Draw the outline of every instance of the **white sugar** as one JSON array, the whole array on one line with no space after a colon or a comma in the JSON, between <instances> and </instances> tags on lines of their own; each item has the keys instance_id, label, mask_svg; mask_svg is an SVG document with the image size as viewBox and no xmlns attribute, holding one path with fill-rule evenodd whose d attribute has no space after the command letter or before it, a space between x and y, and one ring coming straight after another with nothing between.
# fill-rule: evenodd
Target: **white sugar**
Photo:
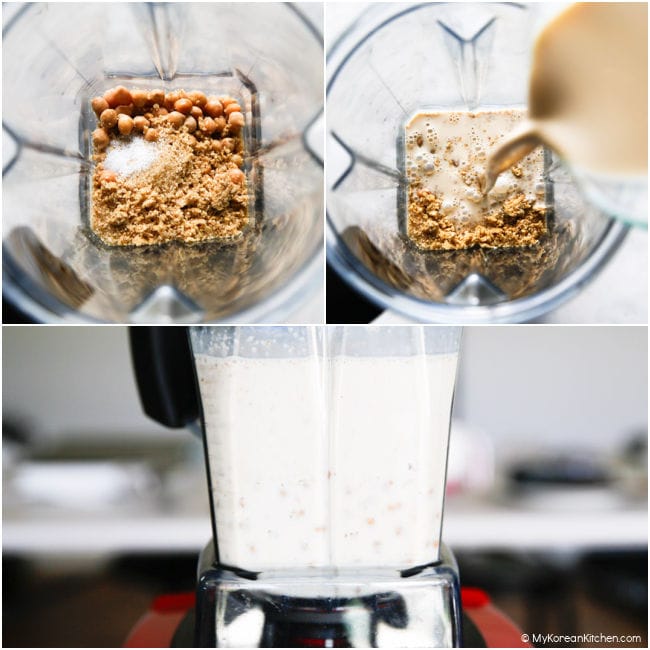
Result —
<instances>
[{"instance_id":1,"label":"white sugar","mask_svg":"<svg viewBox=\"0 0 650 650\"><path fill-rule=\"evenodd\" d=\"M142 137L134 137L126 142L118 142L108 151L104 164L105 168L112 171L121 176L128 176L136 172L141 171L149 167L156 159L159 156L160 150L158 143L145 141Z\"/></svg>"}]
</instances>

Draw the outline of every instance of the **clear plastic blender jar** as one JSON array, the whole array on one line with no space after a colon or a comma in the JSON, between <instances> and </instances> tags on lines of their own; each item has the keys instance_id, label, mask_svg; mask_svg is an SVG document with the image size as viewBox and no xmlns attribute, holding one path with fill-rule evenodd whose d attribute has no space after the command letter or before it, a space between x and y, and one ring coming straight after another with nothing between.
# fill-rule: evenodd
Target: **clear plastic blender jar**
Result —
<instances>
[{"instance_id":1,"label":"clear plastic blender jar","mask_svg":"<svg viewBox=\"0 0 650 650\"><path fill-rule=\"evenodd\" d=\"M36 321L185 322L243 320L247 322L282 321L323 278L319 255L322 244L322 162L310 146L310 128L322 110L322 39L306 18L292 6L275 3L218 3L84 4L25 5L5 27L3 34L3 270L5 295ZM92 168L90 134L96 125L89 100L119 83L131 88L199 90L209 94L231 94L237 98L246 115L244 166L250 190L249 209L253 223L243 238L237 241L124 248L103 245L89 230Z\"/></svg>"},{"instance_id":2,"label":"clear plastic blender jar","mask_svg":"<svg viewBox=\"0 0 650 650\"><path fill-rule=\"evenodd\" d=\"M575 294L605 263L624 238L628 227L612 218L613 213L587 201L583 187L557 157L546 150L543 173L548 233L536 246L518 248L423 251L412 244L405 233L406 192L404 126L417 112L443 110L473 111L526 107L531 49L539 22L540 5L530 4L442 3L402 5L378 4L359 18L328 53L327 122L327 258L346 281L374 302L418 320L444 323L516 322L535 318Z\"/></svg>"},{"instance_id":3,"label":"clear plastic blender jar","mask_svg":"<svg viewBox=\"0 0 650 650\"><path fill-rule=\"evenodd\" d=\"M214 565L200 581L201 602L223 601L223 608L206 606L211 623L200 627L216 631L221 644L232 645L239 629L224 609L242 590L248 594L243 613L258 609L277 611L279 597L290 612L319 609L330 614L334 602L350 638L368 633L358 609L372 613L377 593L395 595L394 605L410 613L402 623L374 629L387 644L409 639L429 644L434 637L452 644L457 637L457 572L440 542L450 419L460 335L459 328L437 327L227 327L215 328L193 327L190 336L200 394L214 524Z\"/></svg>"}]
</instances>

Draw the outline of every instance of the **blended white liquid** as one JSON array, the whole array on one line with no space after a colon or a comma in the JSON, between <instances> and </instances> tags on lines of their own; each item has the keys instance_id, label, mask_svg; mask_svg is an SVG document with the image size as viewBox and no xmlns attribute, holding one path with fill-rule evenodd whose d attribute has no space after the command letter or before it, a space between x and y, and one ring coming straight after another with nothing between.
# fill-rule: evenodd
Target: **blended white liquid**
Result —
<instances>
[{"instance_id":1,"label":"blended white liquid","mask_svg":"<svg viewBox=\"0 0 650 650\"><path fill-rule=\"evenodd\" d=\"M456 370L456 355L381 358L365 357L335 357L326 364L318 357L283 359L220 358L198 355L197 364L207 435L220 562L253 571L327 566L350 567L377 566L406 568L438 560L451 404Z\"/></svg>"},{"instance_id":2,"label":"blended white liquid","mask_svg":"<svg viewBox=\"0 0 650 650\"><path fill-rule=\"evenodd\" d=\"M456 355L382 358L364 357L337 357L331 361L330 440L330 458L332 470L332 534L331 539L333 563L340 566L366 565L410 567L438 560L451 405L456 367Z\"/></svg>"},{"instance_id":3,"label":"blended white liquid","mask_svg":"<svg viewBox=\"0 0 650 650\"><path fill-rule=\"evenodd\" d=\"M238 357L220 358L198 355L196 361L207 436L208 458L220 562L249 570L324 565L328 555L327 532L328 518L327 439L323 417L322 367L317 358L253 359Z\"/></svg>"}]
</instances>

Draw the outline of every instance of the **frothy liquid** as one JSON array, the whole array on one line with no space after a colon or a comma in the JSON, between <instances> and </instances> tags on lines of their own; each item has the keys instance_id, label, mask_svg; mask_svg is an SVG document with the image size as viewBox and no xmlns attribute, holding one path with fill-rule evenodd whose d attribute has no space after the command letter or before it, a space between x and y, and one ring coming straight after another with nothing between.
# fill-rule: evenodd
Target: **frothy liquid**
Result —
<instances>
[{"instance_id":1,"label":"frothy liquid","mask_svg":"<svg viewBox=\"0 0 650 650\"><path fill-rule=\"evenodd\" d=\"M502 140L525 119L525 111L517 109L503 109L474 112L455 111L423 112L417 114L407 123L405 131L407 173L411 181L417 180L420 186L442 198L441 212L463 222L478 223L485 217L492 203L516 194L523 194L528 200L543 202L544 194L543 171L543 155L541 150L530 155L515 175L502 176L489 195L490 202L485 200L483 183L485 177L488 152Z\"/></svg>"},{"instance_id":2,"label":"frothy liquid","mask_svg":"<svg viewBox=\"0 0 650 650\"><path fill-rule=\"evenodd\" d=\"M388 358L335 357L325 366L319 357L281 359L217 358L198 354L196 361L207 433L209 465L220 562L253 571L286 568L384 566L405 568L438 560L451 403L456 369L456 355Z\"/></svg>"},{"instance_id":3,"label":"frothy liquid","mask_svg":"<svg viewBox=\"0 0 650 650\"><path fill-rule=\"evenodd\" d=\"M542 143L554 150L575 169L594 174L641 176L647 173L647 57L647 3L580 3L571 6L547 26L538 38L535 46L529 93L529 121L490 154L486 185L488 189L494 184L498 175Z\"/></svg>"}]
</instances>

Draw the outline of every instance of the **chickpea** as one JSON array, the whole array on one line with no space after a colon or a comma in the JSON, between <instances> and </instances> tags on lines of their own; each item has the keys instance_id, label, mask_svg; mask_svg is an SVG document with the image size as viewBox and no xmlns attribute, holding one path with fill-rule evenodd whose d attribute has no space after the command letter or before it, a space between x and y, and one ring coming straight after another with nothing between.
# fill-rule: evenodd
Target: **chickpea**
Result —
<instances>
[{"instance_id":1,"label":"chickpea","mask_svg":"<svg viewBox=\"0 0 650 650\"><path fill-rule=\"evenodd\" d=\"M149 127L149 121L143 116L136 116L133 121L134 121L134 126L137 131L144 132L145 129Z\"/></svg>"},{"instance_id":2,"label":"chickpea","mask_svg":"<svg viewBox=\"0 0 650 650\"><path fill-rule=\"evenodd\" d=\"M229 169L228 172L231 182L238 184L243 184L245 178L245 174L239 169Z\"/></svg>"},{"instance_id":3,"label":"chickpea","mask_svg":"<svg viewBox=\"0 0 650 650\"><path fill-rule=\"evenodd\" d=\"M211 99L204 105L203 110L205 114L213 118L217 118L223 114L223 107L221 103L216 99Z\"/></svg>"},{"instance_id":4,"label":"chickpea","mask_svg":"<svg viewBox=\"0 0 650 650\"><path fill-rule=\"evenodd\" d=\"M110 137L106 130L102 128L98 128L93 131L92 136L93 143L95 147L99 150L105 149L108 145L110 141Z\"/></svg>"},{"instance_id":5,"label":"chickpea","mask_svg":"<svg viewBox=\"0 0 650 650\"><path fill-rule=\"evenodd\" d=\"M211 143L211 147L214 152L220 152L222 148L222 143L221 141L217 139L213 139Z\"/></svg>"},{"instance_id":6,"label":"chickpea","mask_svg":"<svg viewBox=\"0 0 650 650\"><path fill-rule=\"evenodd\" d=\"M159 89L155 89L148 93L148 102L152 104L157 104L160 106L162 106L165 100L165 95L164 91Z\"/></svg>"},{"instance_id":7,"label":"chickpea","mask_svg":"<svg viewBox=\"0 0 650 650\"><path fill-rule=\"evenodd\" d=\"M168 114L167 119L174 127L178 128L184 124L185 120L185 115L177 111L174 111Z\"/></svg>"},{"instance_id":8,"label":"chickpea","mask_svg":"<svg viewBox=\"0 0 650 650\"><path fill-rule=\"evenodd\" d=\"M100 122L103 127L109 129L115 126L117 122L118 116L115 110L110 108L103 111L100 116Z\"/></svg>"},{"instance_id":9,"label":"chickpea","mask_svg":"<svg viewBox=\"0 0 650 650\"><path fill-rule=\"evenodd\" d=\"M196 119L198 122L199 118L203 118L203 113L202 109L197 106L193 106L190 111L190 115Z\"/></svg>"},{"instance_id":10,"label":"chickpea","mask_svg":"<svg viewBox=\"0 0 650 650\"><path fill-rule=\"evenodd\" d=\"M157 109L154 109L155 114L158 116L164 116L169 114L169 112L166 108L162 107L158 107Z\"/></svg>"},{"instance_id":11,"label":"chickpea","mask_svg":"<svg viewBox=\"0 0 650 650\"><path fill-rule=\"evenodd\" d=\"M133 103L136 107L141 108L147 103L148 99L148 93L143 90L134 90L131 92Z\"/></svg>"},{"instance_id":12,"label":"chickpea","mask_svg":"<svg viewBox=\"0 0 650 650\"><path fill-rule=\"evenodd\" d=\"M188 93L187 97L191 100L194 105L202 108L207 102L207 98L203 92L197 91L192 92Z\"/></svg>"},{"instance_id":13,"label":"chickpea","mask_svg":"<svg viewBox=\"0 0 650 650\"><path fill-rule=\"evenodd\" d=\"M164 105L169 111L174 110L176 101L182 98L181 91L177 90L173 90L166 94L164 101Z\"/></svg>"},{"instance_id":14,"label":"chickpea","mask_svg":"<svg viewBox=\"0 0 650 650\"><path fill-rule=\"evenodd\" d=\"M216 130L220 133L222 133L226 127L226 119L223 117L218 117L214 119L216 126Z\"/></svg>"},{"instance_id":15,"label":"chickpea","mask_svg":"<svg viewBox=\"0 0 650 650\"><path fill-rule=\"evenodd\" d=\"M121 114L118 118L118 129L121 135L127 136L131 133L133 129L134 123L133 119L129 116L125 114Z\"/></svg>"},{"instance_id":16,"label":"chickpea","mask_svg":"<svg viewBox=\"0 0 650 650\"><path fill-rule=\"evenodd\" d=\"M234 112L241 112L241 108L238 103L232 103L227 105L224 109L224 114L229 115Z\"/></svg>"},{"instance_id":17,"label":"chickpea","mask_svg":"<svg viewBox=\"0 0 650 650\"><path fill-rule=\"evenodd\" d=\"M158 138L158 132L157 130L153 128L149 128L144 135L144 139L149 142L153 142L157 140Z\"/></svg>"},{"instance_id":18,"label":"chickpea","mask_svg":"<svg viewBox=\"0 0 650 650\"><path fill-rule=\"evenodd\" d=\"M219 96L218 99L223 106L225 107L229 105L229 104L236 103L235 99L229 96Z\"/></svg>"},{"instance_id":19,"label":"chickpea","mask_svg":"<svg viewBox=\"0 0 650 650\"><path fill-rule=\"evenodd\" d=\"M242 167L244 161L242 156L238 154L234 154L231 159L233 163L235 163L238 167Z\"/></svg>"},{"instance_id":20,"label":"chickpea","mask_svg":"<svg viewBox=\"0 0 650 650\"><path fill-rule=\"evenodd\" d=\"M196 131L197 125L195 118L191 117L187 117L184 124L187 129L189 133L193 133Z\"/></svg>"},{"instance_id":21,"label":"chickpea","mask_svg":"<svg viewBox=\"0 0 650 650\"><path fill-rule=\"evenodd\" d=\"M114 108L121 105L127 105L132 103L132 97L130 92L123 86L117 86L117 87L110 89L104 93L104 98L107 102L110 108Z\"/></svg>"},{"instance_id":22,"label":"chickpea","mask_svg":"<svg viewBox=\"0 0 650 650\"><path fill-rule=\"evenodd\" d=\"M174 109L177 111L187 115L189 114L193 106L191 101L187 98L179 98L174 104Z\"/></svg>"},{"instance_id":23,"label":"chickpea","mask_svg":"<svg viewBox=\"0 0 650 650\"><path fill-rule=\"evenodd\" d=\"M221 142L222 142L222 146L223 150L231 153L234 151L235 147L235 143L234 139L230 138L223 138Z\"/></svg>"},{"instance_id":24,"label":"chickpea","mask_svg":"<svg viewBox=\"0 0 650 650\"><path fill-rule=\"evenodd\" d=\"M115 110L118 115L118 116L122 114L130 116L132 116L134 108L133 104L129 104L131 105L124 105L118 106Z\"/></svg>"},{"instance_id":25,"label":"chickpea","mask_svg":"<svg viewBox=\"0 0 650 650\"><path fill-rule=\"evenodd\" d=\"M215 121L212 118L208 117L199 121L200 128L205 134L212 135L217 128Z\"/></svg>"},{"instance_id":26,"label":"chickpea","mask_svg":"<svg viewBox=\"0 0 650 650\"><path fill-rule=\"evenodd\" d=\"M236 129L243 127L245 122L243 114L237 111L230 114L228 118L228 124Z\"/></svg>"},{"instance_id":27,"label":"chickpea","mask_svg":"<svg viewBox=\"0 0 650 650\"><path fill-rule=\"evenodd\" d=\"M97 117L99 117L103 111L109 108L108 103L103 97L96 97L91 100L91 106Z\"/></svg>"}]
</instances>

